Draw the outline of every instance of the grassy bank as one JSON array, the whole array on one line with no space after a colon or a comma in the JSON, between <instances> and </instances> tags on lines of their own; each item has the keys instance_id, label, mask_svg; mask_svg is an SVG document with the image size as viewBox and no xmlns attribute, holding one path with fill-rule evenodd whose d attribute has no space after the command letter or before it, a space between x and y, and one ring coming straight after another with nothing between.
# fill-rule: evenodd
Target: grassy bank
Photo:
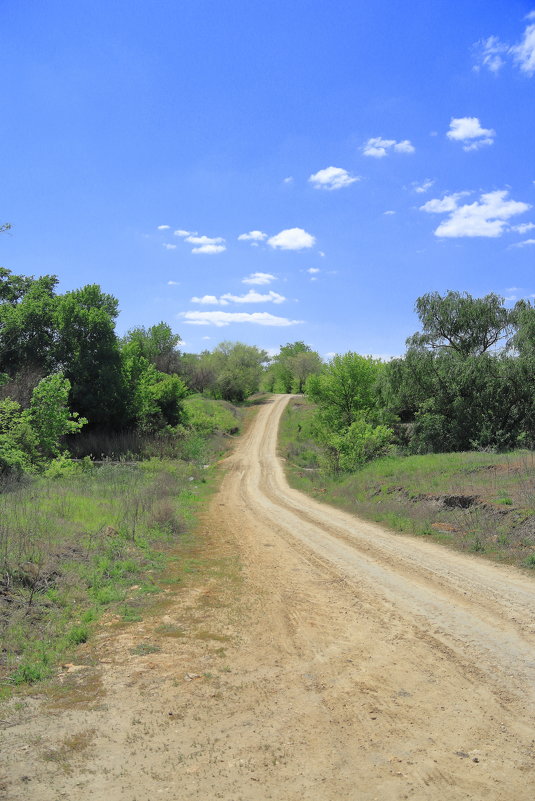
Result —
<instances>
[{"instance_id":1,"label":"grassy bank","mask_svg":"<svg viewBox=\"0 0 535 801\"><path fill-rule=\"evenodd\" d=\"M2 486L0 500L0 695L16 685L38 681L52 674L59 660L65 661L78 644L86 642L102 613L109 612L124 622L139 620L144 608L161 589L160 580L170 563L176 579L187 566L177 563L177 543L193 543L196 522L217 482L216 460L226 452L254 409L254 401L242 408L200 397L186 401L194 427L180 443L181 459L153 458L135 462L105 462L96 467L85 461L45 475Z\"/></svg>"},{"instance_id":2,"label":"grassy bank","mask_svg":"<svg viewBox=\"0 0 535 801\"><path fill-rule=\"evenodd\" d=\"M286 459L287 475L291 485L320 499L353 513L381 523L397 531L428 538L461 550L484 555L495 560L535 569L535 453L526 451L516 451L504 454L474 452L391 457L375 460L354 474L327 476L320 468L321 454L311 435L311 423L315 408L301 399L293 399L282 417L279 438L280 453Z\"/></svg>"}]
</instances>

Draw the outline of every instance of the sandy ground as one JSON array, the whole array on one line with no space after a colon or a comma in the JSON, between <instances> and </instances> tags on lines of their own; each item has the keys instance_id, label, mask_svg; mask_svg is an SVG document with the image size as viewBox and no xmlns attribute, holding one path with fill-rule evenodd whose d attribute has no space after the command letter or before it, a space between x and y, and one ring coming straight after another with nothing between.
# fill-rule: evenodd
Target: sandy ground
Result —
<instances>
[{"instance_id":1,"label":"sandy ground","mask_svg":"<svg viewBox=\"0 0 535 801\"><path fill-rule=\"evenodd\" d=\"M127 627L104 626L89 651L97 664L66 668L60 689L12 703L2 712L0 798L56 801L60 799L126 801L214 799L233 801L371 801L479 799L517 801L535 798L535 584L527 575L384 530L314 501L289 488L276 455L277 425L288 396L279 396L261 408L255 422L229 459L222 485L205 520L203 543L212 566L204 583L167 592L159 613ZM131 653L140 643L161 649L144 655Z\"/></svg>"}]
</instances>

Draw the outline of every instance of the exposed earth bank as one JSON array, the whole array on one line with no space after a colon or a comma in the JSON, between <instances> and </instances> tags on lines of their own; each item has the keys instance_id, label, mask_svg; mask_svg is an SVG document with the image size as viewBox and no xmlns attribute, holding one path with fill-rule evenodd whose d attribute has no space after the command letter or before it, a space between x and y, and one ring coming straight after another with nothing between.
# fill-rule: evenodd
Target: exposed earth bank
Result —
<instances>
[{"instance_id":1,"label":"exposed earth bank","mask_svg":"<svg viewBox=\"0 0 535 801\"><path fill-rule=\"evenodd\" d=\"M230 458L220 491L205 519L201 559L207 560L206 581L166 592L157 613L124 629L104 625L95 643L80 650L82 664L64 668L62 689L8 705L1 738L0 796L8 799L143 801L156 798L242 801L363 801L488 799L492 801L531 801L535 792L535 612L535 586L530 578L513 569L482 562L429 543L397 535L312 500L288 487L276 453L277 425L289 396L278 396L264 406Z\"/></svg>"}]
</instances>

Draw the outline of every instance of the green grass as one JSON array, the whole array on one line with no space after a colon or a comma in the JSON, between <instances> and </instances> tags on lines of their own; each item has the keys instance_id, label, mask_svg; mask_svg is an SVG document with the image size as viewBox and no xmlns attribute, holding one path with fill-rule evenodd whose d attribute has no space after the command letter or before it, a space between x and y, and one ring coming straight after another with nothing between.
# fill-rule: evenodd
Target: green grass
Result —
<instances>
[{"instance_id":1,"label":"green grass","mask_svg":"<svg viewBox=\"0 0 535 801\"><path fill-rule=\"evenodd\" d=\"M518 451L502 454L475 452L421 455L417 456L392 456L373 461L355 473L333 476L321 470L321 454L312 437L311 429L315 408L302 399L293 399L281 419L279 435L279 451L286 460L287 477L291 485L321 500L385 525L396 531L427 538L458 549L526 567L535 565L535 453L528 451Z\"/></svg>"},{"instance_id":2,"label":"green grass","mask_svg":"<svg viewBox=\"0 0 535 801\"><path fill-rule=\"evenodd\" d=\"M140 620L143 607L159 589L155 576L159 576L170 559L169 553L178 540L188 537L214 484L214 472L186 462L154 459L134 465L106 464L77 475L52 479L41 477L9 488L0 495L0 684L4 687L40 681L53 673L59 660L90 638L94 624L106 610L112 610L126 622Z\"/></svg>"}]
</instances>

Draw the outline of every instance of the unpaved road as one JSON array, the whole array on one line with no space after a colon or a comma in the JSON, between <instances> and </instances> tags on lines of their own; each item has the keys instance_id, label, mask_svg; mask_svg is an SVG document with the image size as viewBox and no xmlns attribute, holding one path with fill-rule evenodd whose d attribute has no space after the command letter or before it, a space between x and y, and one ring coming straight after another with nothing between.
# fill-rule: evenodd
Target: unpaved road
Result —
<instances>
[{"instance_id":1,"label":"unpaved road","mask_svg":"<svg viewBox=\"0 0 535 801\"><path fill-rule=\"evenodd\" d=\"M29 698L23 710L10 706L8 724L0 740L5 768L0 797L17 799L123 801L222 799L230 801L382 801L531 800L535 797L535 586L529 576L385 530L314 501L289 488L276 453L277 426L288 396L279 396L261 408L255 421L227 462L227 471L205 523L206 550L215 567L206 583L169 594L161 614L117 632L104 628L91 652L98 664L66 674L66 698ZM161 651L143 656L131 655L133 644L157 643ZM181 637L164 636L178 626Z\"/></svg>"}]
</instances>

